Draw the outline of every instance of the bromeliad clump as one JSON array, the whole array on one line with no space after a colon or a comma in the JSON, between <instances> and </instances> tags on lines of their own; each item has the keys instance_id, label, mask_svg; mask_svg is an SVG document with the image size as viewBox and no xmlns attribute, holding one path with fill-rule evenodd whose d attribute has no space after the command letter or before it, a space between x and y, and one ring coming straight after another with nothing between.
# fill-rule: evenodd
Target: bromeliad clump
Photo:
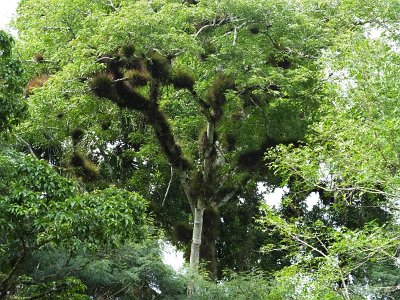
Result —
<instances>
[{"instance_id":1,"label":"bromeliad clump","mask_svg":"<svg viewBox=\"0 0 400 300\"><path fill-rule=\"evenodd\" d=\"M71 158L70 162L71 166L76 170L74 170L77 176L82 176L84 180L90 181L91 180L95 180L100 178L100 172L98 166L91 161L85 156L79 153L75 152Z\"/></svg>"},{"instance_id":2,"label":"bromeliad clump","mask_svg":"<svg viewBox=\"0 0 400 300\"><path fill-rule=\"evenodd\" d=\"M75 128L71 133L71 136L73 143L75 146L82 140L85 133L85 131L81 128L77 127L79 128Z\"/></svg>"},{"instance_id":3,"label":"bromeliad clump","mask_svg":"<svg viewBox=\"0 0 400 300\"><path fill-rule=\"evenodd\" d=\"M133 87L145 86L151 79L151 75L146 71L141 71L134 69L129 69L131 70L127 70L124 75L128 83Z\"/></svg>"},{"instance_id":4,"label":"bromeliad clump","mask_svg":"<svg viewBox=\"0 0 400 300\"><path fill-rule=\"evenodd\" d=\"M98 97L111 99L117 96L112 77L111 78L110 74L104 73L100 73L93 77L90 82L90 88L93 93Z\"/></svg>"},{"instance_id":5,"label":"bromeliad clump","mask_svg":"<svg viewBox=\"0 0 400 300\"><path fill-rule=\"evenodd\" d=\"M155 51L153 51L149 56L147 59L147 63L146 65L148 70L153 78L157 79L164 82L168 80L171 72L171 67L166 57Z\"/></svg>"},{"instance_id":6,"label":"bromeliad clump","mask_svg":"<svg viewBox=\"0 0 400 300\"><path fill-rule=\"evenodd\" d=\"M171 82L175 88L180 89L187 89L192 92L195 82L195 81L192 75L184 71L180 70L176 70L173 74L171 80Z\"/></svg>"}]
</instances>

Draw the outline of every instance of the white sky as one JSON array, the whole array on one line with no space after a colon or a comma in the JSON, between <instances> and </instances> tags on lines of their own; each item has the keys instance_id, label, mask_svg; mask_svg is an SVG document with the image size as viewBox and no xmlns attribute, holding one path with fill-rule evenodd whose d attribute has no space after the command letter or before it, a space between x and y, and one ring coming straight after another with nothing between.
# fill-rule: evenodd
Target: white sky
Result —
<instances>
[{"instance_id":1,"label":"white sky","mask_svg":"<svg viewBox=\"0 0 400 300\"><path fill-rule=\"evenodd\" d=\"M6 29L8 24L13 16L15 15L15 13L17 6L19 0L0 0L0 29Z\"/></svg>"}]
</instances>

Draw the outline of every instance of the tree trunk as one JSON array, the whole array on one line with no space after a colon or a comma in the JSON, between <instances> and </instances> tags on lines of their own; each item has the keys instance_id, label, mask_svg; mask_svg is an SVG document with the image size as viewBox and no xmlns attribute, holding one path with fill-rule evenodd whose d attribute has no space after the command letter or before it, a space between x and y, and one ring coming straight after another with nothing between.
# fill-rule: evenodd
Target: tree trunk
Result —
<instances>
[{"instance_id":1,"label":"tree trunk","mask_svg":"<svg viewBox=\"0 0 400 300\"><path fill-rule=\"evenodd\" d=\"M207 261L207 268L210 272L209 275L210 279L216 281L218 277L218 265L217 248L216 244L219 234L220 217L218 207L214 206L214 207L211 206L206 208L204 212L203 222L204 222L203 226L202 239L201 252L200 250L201 257Z\"/></svg>"},{"instance_id":2,"label":"tree trunk","mask_svg":"<svg viewBox=\"0 0 400 300\"><path fill-rule=\"evenodd\" d=\"M202 231L203 222L204 210L205 209L200 200L194 210L194 221L192 238L190 258L190 268L191 272L196 273L198 269L199 263L200 251Z\"/></svg>"},{"instance_id":3,"label":"tree trunk","mask_svg":"<svg viewBox=\"0 0 400 300\"><path fill-rule=\"evenodd\" d=\"M188 284L187 289L187 295L191 295L195 292L196 286L195 280L195 276L198 272L200 253L201 242L204 211L205 208L201 201L199 200L196 207L194 209L194 221L191 246L189 270L190 274L194 276L193 280Z\"/></svg>"}]
</instances>

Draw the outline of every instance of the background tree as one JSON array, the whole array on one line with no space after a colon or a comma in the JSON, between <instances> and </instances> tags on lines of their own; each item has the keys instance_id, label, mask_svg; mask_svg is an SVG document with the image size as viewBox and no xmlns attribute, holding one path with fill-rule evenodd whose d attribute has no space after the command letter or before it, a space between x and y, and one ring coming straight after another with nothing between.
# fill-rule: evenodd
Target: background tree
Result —
<instances>
[{"instance_id":1,"label":"background tree","mask_svg":"<svg viewBox=\"0 0 400 300\"><path fill-rule=\"evenodd\" d=\"M0 81L0 105L2 108L0 114L0 132L10 128L10 126L17 124L20 119L24 116L26 107L20 96L22 93L24 82L24 78L21 63L21 61L17 59L13 52L14 39L4 31L0 30L0 70L1 74Z\"/></svg>"},{"instance_id":2,"label":"background tree","mask_svg":"<svg viewBox=\"0 0 400 300\"><path fill-rule=\"evenodd\" d=\"M397 44L399 38L392 29L398 23L393 11L398 11L397 4L392 2L382 3L383 7L372 7L356 9L357 1L342 2L331 19L334 26L342 26L349 23L354 25L353 30L339 34L334 44L324 55L326 72L325 97L320 108L321 119L311 126L304 145L297 148L280 146L267 155L275 160L271 165L283 179L283 183L288 185L290 189L283 201L282 211L290 225L315 227L316 221L328 228L334 228L337 232L334 238L320 238L308 243L323 253L340 250L350 246L351 252L358 253L357 247L364 238L371 247L377 239L387 236L399 236L397 195L398 191L397 167L397 120L396 111L398 96L396 62L398 58ZM336 254L341 266L349 274L346 278L351 297L376 297L377 299L396 298L398 291L391 275L400 273L397 264L397 252L387 242L381 241L377 246L375 255L364 248L366 257L360 253L358 258L365 261L359 262L350 254ZM319 197L319 201L310 212L306 204L309 194L315 192ZM354 10L354 15L344 14L350 7ZM303 234L301 238L310 238L310 234ZM340 247L337 246L337 236L340 236ZM315 258L321 256L315 253L309 256ZM387 255L385 259L378 258L380 254ZM372 285L368 288L364 285L367 281ZM325 269L321 266L317 265L316 269ZM382 270L386 271L388 275L384 276ZM392 246L397 247L396 241ZM361 240L354 240L355 236ZM384 228L384 232L378 233Z\"/></svg>"}]
</instances>

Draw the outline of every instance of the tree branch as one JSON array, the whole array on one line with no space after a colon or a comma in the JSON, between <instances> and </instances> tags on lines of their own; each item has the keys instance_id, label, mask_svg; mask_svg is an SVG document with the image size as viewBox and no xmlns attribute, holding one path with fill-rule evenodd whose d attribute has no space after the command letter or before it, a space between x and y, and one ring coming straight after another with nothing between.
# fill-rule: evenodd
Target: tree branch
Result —
<instances>
[{"instance_id":1,"label":"tree branch","mask_svg":"<svg viewBox=\"0 0 400 300\"><path fill-rule=\"evenodd\" d=\"M228 201L232 199L234 195L238 192L239 189L235 189L234 191L230 192L224 196L224 197L218 205L218 207L220 207L227 203Z\"/></svg>"},{"instance_id":2,"label":"tree branch","mask_svg":"<svg viewBox=\"0 0 400 300\"><path fill-rule=\"evenodd\" d=\"M28 149L32 155L36 158L38 158L34 152L30 144L24 140L24 139L17 135L15 135L18 141L19 140L21 142L23 142L28 148Z\"/></svg>"},{"instance_id":3,"label":"tree branch","mask_svg":"<svg viewBox=\"0 0 400 300\"><path fill-rule=\"evenodd\" d=\"M5 286L10 280L22 263L22 262L26 255L27 249L27 247L23 237L20 237L20 240L22 244L23 250L22 248L22 252L19 256L17 260L9 273L0 283L0 291L1 291L0 295L2 295L5 290L6 287Z\"/></svg>"},{"instance_id":4,"label":"tree branch","mask_svg":"<svg viewBox=\"0 0 400 300\"><path fill-rule=\"evenodd\" d=\"M233 46L236 45L237 40L238 36L238 33L236 25L234 28L233 37L233 42L232 44Z\"/></svg>"},{"instance_id":5,"label":"tree branch","mask_svg":"<svg viewBox=\"0 0 400 300\"><path fill-rule=\"evenodd\" d=\"M194 216L195 210L195 204L190 192L190 187L188 181L188 176L186 172L187 171L180 170L180 174L181 184L184 190L184 192L188 200L191 210Z\"/></svg>"},{"instance_id":6,"label":"tree branch","mask_svg":"<svg viewBox=\"0 0 400 300\"><path fill-rule=\"evenodd\" d=\"M210 105L206 102L192 89L190 92L195 99L196 101L200 106L202 113L205 115L206 119L210 121L212 118L211 114L209 110L210 109Z\"/></svg>"},{"instance_id":7,"label":"tree branch","mask_svg":"<svg viewBox=\"0 0 400 300\"><path fill-rule=\"evenodd\" d=\"M215 17L212 22L213 23L206 24L199 29L195 34L194 37L196 38L201 32L207 28L212 27L219 26L225 24L226 21L229 20L229 16L226 16L217 23L217 19Z\"/></svg>"}]
</instances>

